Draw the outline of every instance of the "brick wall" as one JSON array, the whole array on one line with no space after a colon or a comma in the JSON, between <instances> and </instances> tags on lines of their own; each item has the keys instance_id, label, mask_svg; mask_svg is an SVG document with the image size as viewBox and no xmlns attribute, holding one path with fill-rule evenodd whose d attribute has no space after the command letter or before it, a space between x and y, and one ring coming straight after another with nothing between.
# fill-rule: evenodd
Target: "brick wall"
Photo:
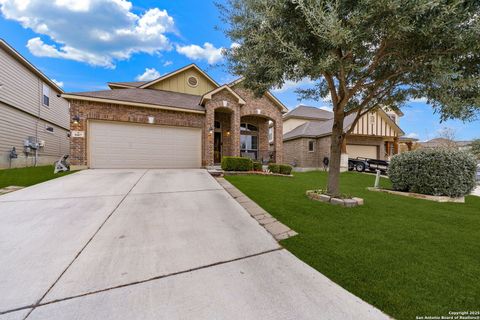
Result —
<instances>
[{"instance_id":1,"label":"brick wall","mask_svg":"<svg viewBox=\"0 0 480 320\"><path fill-rule=\"evenodd\" d=\"M70 149L70 160L72 165L86 166L88 164L87 153L87 147L88 131L87 120L119 121L137 123L148 123L148 117L151 116L155 117L155 124L160 125L182 126L204 128L205 115L201 114L190 113L148 108L135 107L116 104L111 104L85 101L73 100L70 107L71 121L70 126L72 130L81 131L85 131L85 138L71 138ZM80 116L80 122L74 125L72 118L76 115Z\"/></svg>"}]
</instances>

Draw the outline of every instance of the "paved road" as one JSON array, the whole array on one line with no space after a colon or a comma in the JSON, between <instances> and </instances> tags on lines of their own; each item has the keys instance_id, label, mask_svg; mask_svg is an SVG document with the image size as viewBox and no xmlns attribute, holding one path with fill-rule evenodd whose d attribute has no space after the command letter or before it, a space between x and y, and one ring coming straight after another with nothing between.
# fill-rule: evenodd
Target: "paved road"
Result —
<instances>
[{"instance_id":1,"label":"paved road","mask_svg":"<svg viewBox=\"0 0 480 320\"><path fill-rule=\"evenodd\" d=\"M0 198L0 320L43 319L286 319L387 319L384 314L341 288L284 250L205 170L86 170L5 195Z\"/></svg>"}]
</instances>

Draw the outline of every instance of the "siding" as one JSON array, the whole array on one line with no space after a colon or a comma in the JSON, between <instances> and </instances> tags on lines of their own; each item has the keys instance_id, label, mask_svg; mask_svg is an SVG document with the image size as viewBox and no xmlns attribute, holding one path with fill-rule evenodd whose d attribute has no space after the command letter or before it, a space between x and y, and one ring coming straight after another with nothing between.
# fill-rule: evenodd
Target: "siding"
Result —
<instances>
[{"instance_id":1,"label":"siding","mask_svg":"<svg viewBox=\"0 0 480 320\"><path fill-rule=\"evenodd\" d=\"M148 88L152 89L156 89L161 90L178 92L185 93L189 94L202 95L216 88L208 79L195 69L191 68L186 70L168 78L157 83ZM198 85L195 87L190 87L187 83L187 79L191 76L195 76L198 80Z\"/></svg>"},{"instance_id":2,"label":"siding","mask_svg":"<svg viewBox=\"0 0 480 320\"><path fill-rule=\"evenodd\" d=\"M283 121L283 132L284 134L307 122L307 120L300 119L296 119L292 118L293 119L288 119Z\"/></svg>"},{"instance_id":3,"label":"siding","mask_svg":"<svg viewBox=\"0 0 480 320\"><path fill-rule=\"evenodd\" d=\"M46 107L42 105L42 85L43 81L36 75L2 49L0 49L0 82L3 86L0 90L0 101L4 102L31 114L36 115L40 114L40 117L57 125L69 128L69 104L65 99L57 97L58 92L50 87L50 106Z\"/></svg>"},{"instance_id":4,"label":"siding","mask_svg":"<svg viewBox=\"0 0 480 320\"><path fill-rule=\"evenodd\" d=\"M33 158L25 159L23 151L23 142L30 136L35 136L38 132L38 140L45 140L45 147L39 149L37 162L41 164L51 163L62 155L69 153L69 139L67 136L68 131L58 126L50 124L54 129L53 133L47 132L45 129L47 125L46 121L38 119L23 112L10 107L0 102L0 168L8 167L9 163L8 155L13 146L16 148L19 159L13 160L13 166L33 165Z\"/></svg>"},{"instance_id":5,"label":"siding","mask_svg":"<svg viewBox=\"0 0 480 320\"><path fill-rule=\"evenodd\" d=\"M370 136L388 137L392 138L397 136L395 129L391 127L389 123L387 123L386 118L378 112L370 112L362 116L353 130L351 134Z\"/></svg>"}]
</instances>

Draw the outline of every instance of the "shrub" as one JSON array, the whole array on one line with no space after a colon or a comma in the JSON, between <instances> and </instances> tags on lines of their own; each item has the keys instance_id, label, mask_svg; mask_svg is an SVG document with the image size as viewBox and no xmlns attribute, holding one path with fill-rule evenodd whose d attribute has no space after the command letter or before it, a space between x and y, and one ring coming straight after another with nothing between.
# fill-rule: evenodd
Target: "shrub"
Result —
<instances>
[{"instance_id":1,"label":"shrub","mask_svg":"<svg viewBox=\"0 0 480 320\"><path fill-rule=\"evenodd\" d=\"M292 170L292 166L284 164L280 164L282 165L279 165L279 172L282 174L286 175L290 175Z\"/></svg>"},{"instance_id":2,"label":"shrub","mask_svg":"<svg viewBox=\"0 0 480 320\"><path fill-rule=\"evenodd\" d=\"M256 171L262 171L263 169L262 163L257 161L254 161L253 164L253 170Z\"/></svg>"},{"instance_id":3,"label":"shrub","mask_svg":"<svg viewBox=\"0 0 480 320\"><path fill-rule=\"evenodd\" d=\"M269 171L272 173L278 173L280 172L280 168L278 164L274 163L270 163L268 166Z\"/></svg>"},{"instance_id":4,"label":"shrub","mask_svg":"<svg viewBox=\"0 0 480 320\"><path fill-rule=\"evenodd\" d=\"M221 168L226 171L248 171L252 170L253 164L252 160L248 158L240 157L223 157L222 160L221 164Z\"/></svg>"},{"instance_id":5,"label":"shrub","mask_svg":"<svg viewBox=\"0 0 480 320\"><path fill-rule=\"evenodd\" d=\"M388 174L392 183L394 190L440 196L459 197L469 194L475 187L475 183L476 161L473 155L467 152L451 149L442 148L438 149L422 149L404 153L394 156L391 161L389 167Z\"/></svg>"}]
</instances>

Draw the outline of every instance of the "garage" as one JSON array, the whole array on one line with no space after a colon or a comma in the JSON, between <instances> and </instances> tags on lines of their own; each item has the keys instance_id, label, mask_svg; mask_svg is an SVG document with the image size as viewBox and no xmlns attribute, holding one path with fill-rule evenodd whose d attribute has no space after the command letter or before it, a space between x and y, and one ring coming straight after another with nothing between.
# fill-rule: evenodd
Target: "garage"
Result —
<instances>
[{"instance_id":1,"label":"garage","mask_svg":"<svg viewBox=\"0 0 480 320\"><path fill-rule=\"evenodd\" d=\"M364 158L377 159L378 157L378 146L370 145L348 145L347 143L347 153L350 159L351 158L355 158L360 157Z\"/></svg>"},{"instance_id":2,"label":"garage","mask_svg":"<svg viewBox=\"0 0 480 320\"><path fill-rule=\"evenodd\" d=\"M90 168L196 168L201 167L201 129L197 128L139 124L119 122L89 121L89 132L88 151Z\"/></svg>"}]
</instances>

